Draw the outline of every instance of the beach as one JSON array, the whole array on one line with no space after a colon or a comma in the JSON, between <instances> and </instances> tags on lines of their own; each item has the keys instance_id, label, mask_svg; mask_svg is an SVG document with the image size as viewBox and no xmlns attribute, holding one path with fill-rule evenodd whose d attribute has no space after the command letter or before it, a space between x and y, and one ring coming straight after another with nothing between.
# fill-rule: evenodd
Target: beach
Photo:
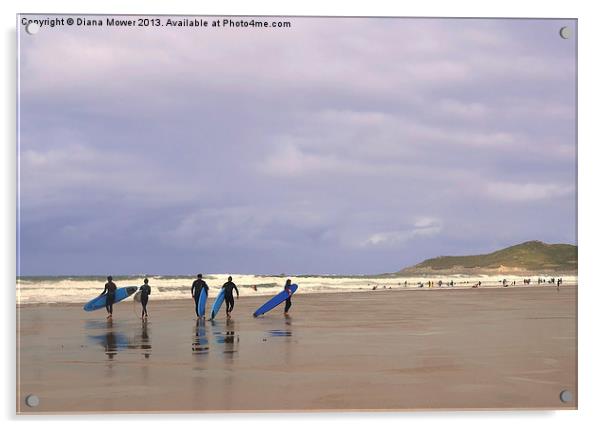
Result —
<instances>
[{"instance_id":1,"label":"beach","mask_svg":"<svg viewBox=\"0 0 602 429\"><path fill-rule=\"evenodd\" d=\"M575 409L577 405L577 349L576 286L522 286L473 289L399 289L337 293L295 294L289 319L283 316L281 306L262 317L252 318L252 312L267 299L263 296L243 296L236 303L232 319L226 322L223 307L216 321L197 322L192 300L150 300L148 322L139 320L139 307L130 299L115 305L113 322L107 322L104 310L86 313L80 304L30 304L17 306L17 413L66 413L250 411L412 410L449 409ZM34 409L24 405L28 394L38 395L40 402ZM572 401L561 403L559 393L566 389L573 393Z\"/></svg>"}]
</instances>

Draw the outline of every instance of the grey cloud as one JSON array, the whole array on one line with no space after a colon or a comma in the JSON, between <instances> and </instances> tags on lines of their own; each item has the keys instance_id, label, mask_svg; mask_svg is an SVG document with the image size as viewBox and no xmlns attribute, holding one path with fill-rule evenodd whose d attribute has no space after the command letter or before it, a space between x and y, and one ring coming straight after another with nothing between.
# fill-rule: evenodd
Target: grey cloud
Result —
<instances>
[{"instance_id":1,"label":"grey cloud","mask_svg":"<svg viewBox=\"0 0 602 429\"><path fill-rule=\"evenodd\" d=\"M195 272L200 263L205 271L364 273L390 271L437 254L483 251L522 240L575 241L575 44L558 38L557 28L572 21L499 20L328 19L294 18L291 31L174 32L165 30L46 29L34 38L21 36L20 110L21 264L23 273L158 272Z\"/></svg>"}]
</instances>

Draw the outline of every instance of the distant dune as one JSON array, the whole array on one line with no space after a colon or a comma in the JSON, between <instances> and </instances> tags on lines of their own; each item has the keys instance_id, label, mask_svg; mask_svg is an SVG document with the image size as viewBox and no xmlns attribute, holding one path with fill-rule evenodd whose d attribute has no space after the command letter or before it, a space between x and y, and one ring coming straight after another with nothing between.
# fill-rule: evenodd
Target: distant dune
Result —
<instances>
[{"instance_id":1,"label":"distant dune","mask_svg":"<svg viewBox=\"0 0 602 429\"><path fill-rule=\"evenodd\" d=\"M549 274L576 274L578 265L577 258L577 246L566 244L549 244L539 241L529 241L524 243L513 246L487 254L463 256L442 256L426 260L414 266L403 269L395 274L406 276L413 276L443 274L464 274L468 275L483 274L509 274L526 275Z\"/></svg>"}]
</instances>

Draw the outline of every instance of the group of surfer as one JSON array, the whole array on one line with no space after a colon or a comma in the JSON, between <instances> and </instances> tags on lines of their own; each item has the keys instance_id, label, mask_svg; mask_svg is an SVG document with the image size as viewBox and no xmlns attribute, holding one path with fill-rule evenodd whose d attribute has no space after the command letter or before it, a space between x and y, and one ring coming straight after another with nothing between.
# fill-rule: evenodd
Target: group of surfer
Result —
<instances>
[{"instance_id":1,"label":"group of surfer","mask_svg":"<svg viewBox=\"0 0 602 429\"><path fill-rule=\"evenodd\" d=\"M230 315L234 307L234 300L233 291L236 291L236 298L239 299L239 292L237 287L233 281L230 275L227 282L223 284L222 289L224 289L224 300L226 303L226 315L228 319L230 319ZM202 278L202 274L198 274L197 279L192 283L191 292L195 302L195 311L197 315L197 318L202 318L198 311L198 305L203 289L209 297L209 288L206 282Z\"/></svg>"},{"instance_id":2,"label":"group of surfer","mask_svg":"<svg viewBox=\"0 0 602 429\"><path fill-rule=\"evenodd\" d=\"M224 290L224 300L226 303L226 313L227 319L230 319L234 306L234 296L233 292L236 291L236 298L239 299L239 290L230 275L227 282L220 288ZM192 283L191 290L191 294L195 303L195 311L198 319L205 316L200 315L198 309L198 305L203 289L209 297L209 288L207 284L203 279L202 274L198 274L196 280ZM107 319L112 318L113 310L113 305L115 302L117 287L113 280L112 276L108 276L106 284L101 296L106 295L106 302L105 306L108 314ZM149 280L145 277L144 284L139 288L140 298L140 302L142 306L142 311L141 318L147 320L148 316L147 306L151 289L149 284ZM291 287L291 280L287 278L284 289L288 294L285 305L284 312L286 317L292 305L291 298L292 294Z\"/></svg>"}]
</instances>

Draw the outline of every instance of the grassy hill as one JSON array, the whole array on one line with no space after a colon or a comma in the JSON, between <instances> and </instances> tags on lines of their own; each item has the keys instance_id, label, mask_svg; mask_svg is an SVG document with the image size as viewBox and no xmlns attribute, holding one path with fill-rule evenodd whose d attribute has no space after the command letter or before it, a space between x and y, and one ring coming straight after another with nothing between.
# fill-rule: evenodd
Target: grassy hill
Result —
<instances>
[{"instance_id":1,"label":"grassy hill","mask_svg":"<svg viewBox=\"0 0 602 429\"><path fill-rule=\"evenodd\" d=\"M443 256L426 260L412 267L401 270L398 274L407 275L434 274L457 274L500 273L534 274L543 273L577 273L577 246L566 244L547 244L540 241L529 241L524 243L513 246L488 254L464 256Z\"/></svg>"}]
</instances>

